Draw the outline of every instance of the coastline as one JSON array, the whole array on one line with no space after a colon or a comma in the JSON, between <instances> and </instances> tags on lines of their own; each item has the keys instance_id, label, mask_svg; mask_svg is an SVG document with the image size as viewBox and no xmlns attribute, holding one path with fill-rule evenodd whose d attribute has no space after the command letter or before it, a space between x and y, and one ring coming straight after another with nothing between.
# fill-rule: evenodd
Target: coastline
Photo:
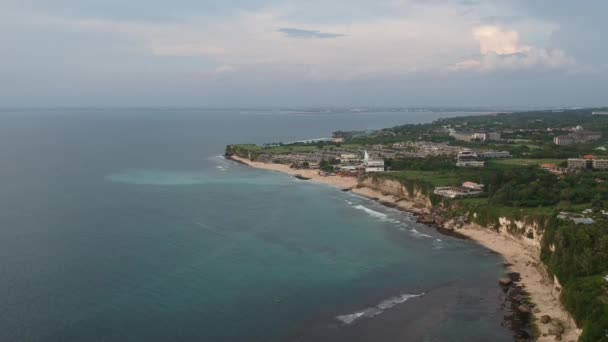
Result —
<instances>
[{"instance_id":1,"label":"coastline","mask_svg":"<svg viewBox=\"0 0 608 342\"><path fill-rule=\"evenodd\" d=\"M474 224L468 224L457 230L461 234L489 249L503 256L509 272L515 272L521 276L520 285L529 295L531 300L535 305L531 313L535 318L540 334L537 341L556 341L555 336L548 335L548 330L551 324L541 324L541 316L549 315L552 321L560 321L565 331L561 335L563 341L577 341L583 330L577 328L575 323L568 311L564 308L556 294L554 283L547 273L542 263L539 259L539 250L534 247L521 243L514 239Z\"/></svg>"},{"instance_id":2,"label":"coastline","mask_svg":"<svg viewBox=\"0 0 608 342\"><path fill-rule=\"evenodd\" d=\"M512 286L524 291L530 296L530 301L534 306L529 308L539 333L537 341L556 341L555 335L548 335L549 328L553 326L552 322L559 322L564 329L560 340L567 341L577 341L582 332L576 325L570 315L556 296L556 287L546 272L542 263L539 258L540 252L537 248L522 243L515 239L475 224L468 224L458 227L451 226L449 222L437 228L449 234L470 239L483 246L501 255L505 260L506 272L520 275ZM429 209L419 203L384 194L379 191L366 187L360 186L357 178L353 177L331 176L320 176L316 170L303 170L291 169L288 165L257 162L236 156L228 156L227 158L236 162L260 169L285 173L290 175L303 177L315 182L332 186L345 191L349 191L391 207L410 212L420 217L430 214ZM542 324L540 318L548 314L551 318L551 323Z\"/></svg>"}]
</instances>

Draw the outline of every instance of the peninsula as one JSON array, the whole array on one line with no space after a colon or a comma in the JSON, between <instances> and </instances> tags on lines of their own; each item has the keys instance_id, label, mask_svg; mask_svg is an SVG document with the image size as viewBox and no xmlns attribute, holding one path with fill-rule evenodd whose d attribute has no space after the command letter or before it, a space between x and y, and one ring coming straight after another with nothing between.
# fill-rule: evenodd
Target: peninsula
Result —
<instances>
[{"instance_id":1,"label":"peninsula","mask_svg":"<svg viewBox=\"0 0 608 342\"><path fill-rule=\"evenodd\" d=\"M502 285L526 295L514 295L513 310L530 318L536 326L537 341L595 341L608 339L608 202L608 116L594 114L605 109L590 109L538 111L515 113L502 113L445 119L422 125L407 125L367 132L334 132L332 138L322 141L259 145L228 145L225 156L233 160L256 168L281 172L356 193L387 205L413 213L424 223L435 225L441 230L467 237L502 255L511 278L501 280Z\"/></svg>"}]
</instances>

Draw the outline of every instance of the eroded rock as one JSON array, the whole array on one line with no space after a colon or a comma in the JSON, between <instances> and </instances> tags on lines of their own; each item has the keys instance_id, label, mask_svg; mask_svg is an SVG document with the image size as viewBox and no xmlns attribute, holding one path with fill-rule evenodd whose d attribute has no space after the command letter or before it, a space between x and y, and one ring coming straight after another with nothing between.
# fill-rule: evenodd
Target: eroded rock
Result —
<instances>
[{"instance_id":1,"label":"eroded rock","mask_svg":"<svg viewBox=\"0 0 608 342\"><path fill-rule=\"evenodd\" d=\"M513 282L510 278L504 277L499 279L499 284L502 286L510 286Z\"/></svg>"}]
</instances>

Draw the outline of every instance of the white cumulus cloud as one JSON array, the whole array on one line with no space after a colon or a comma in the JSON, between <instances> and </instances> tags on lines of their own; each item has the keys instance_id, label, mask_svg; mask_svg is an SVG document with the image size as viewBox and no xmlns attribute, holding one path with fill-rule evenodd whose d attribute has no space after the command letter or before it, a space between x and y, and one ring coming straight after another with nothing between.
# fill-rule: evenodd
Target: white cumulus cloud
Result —
<instances>
[{"instance_id":1,"label":"white cumulus cloud","mask_svg":"<svg viewBox=\"0 0 608 342\"><path fill-rule=\"evenodd\" d=\"M557 49L548 49L540 47L535 47L522 43L518 31L501 27L494 25L473 26L472 32L472 36L479 44L479 57L466 59L453 64L448 67L449 70L456 71L474 70L487 72L499 70L511 70L541 68L560 68L576 66L576 62L573 58L568 56L564 51Z\"/></svg>"}]
</instances>

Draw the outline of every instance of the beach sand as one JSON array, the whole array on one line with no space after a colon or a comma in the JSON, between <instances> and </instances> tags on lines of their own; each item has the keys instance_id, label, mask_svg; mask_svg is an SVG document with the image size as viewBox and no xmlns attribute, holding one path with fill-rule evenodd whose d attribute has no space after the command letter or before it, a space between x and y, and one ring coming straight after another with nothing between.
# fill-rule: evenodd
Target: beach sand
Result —
<instances>
[{"instance_id":1,"label":"beach sand","mask_svg":"<svg viewBox=\"0 0 608 342\"><path fill-rule=\"evenodd\" d=\"M555 295L553 280L548 275L539 259L540 251L536 248L522 243L514 239L471 223L455 231L466 236L487 248L501 254L509 265L509 271L519 273L524 290L528 292L532 301L540 311L533 313L537 320L537 324L541 334L537 341L555 341L555 336L541 336L547 333L551 324L544 324L540 323L540 316L549 315L553 321L558 320L565 329L562 337L562 341L577 341L582 331L577 329L574 321Z\"/></svg>"},{"instance_id":2,"label":"beach sand","mask_svg":"<svg viewBox=\"0 0 608 342\"><path fill-rule=\"evenodd\" d=\"M470 224L454 230L455 232L465 236L487 248L503 256L508 266L508 271L519 273L521 277L520 283L529 294L532 302L537 310L532 313L536 319L540 334L538 341L555 341L555 336L547 335L548 329L553 323L543 324L539 321L542 315L549 315L553 322L559 321L565 330L562 336L562 341L576 341L582 332L576 325L557 297L553 282L548 275L539 259L540 251L535 247L527 245L515 239L489 229L485 229L475 224ZM255 162L232 155L231 159L255 168L286 173L293 176L298 175L308 178L312 181L329 185L342 189L348 189L360 195L400 209L420 214L428 213L428 209L422 208L415 203L365 187L358 187L357 177L329 176L320 176L316 170L300 170L292 169L287 165L268 163Z\"/></svg>"},{"instance_id":3,"label":"beach sand","mask_svg":"<svg viewBox=\"0 0 608 342\"><path fill-rule=\"evenodd\" d=\"M251 161L247 159L236 156L232 156L229 158L255 168L285 173L294 176L299 175L308 178L313 181L333 186L342 189L351 189L357 185L357 177L328 176L323 176L319 175L317 170L292 169L287 165L282 164L266 163Z\"/></svg>"}]
</instances>

